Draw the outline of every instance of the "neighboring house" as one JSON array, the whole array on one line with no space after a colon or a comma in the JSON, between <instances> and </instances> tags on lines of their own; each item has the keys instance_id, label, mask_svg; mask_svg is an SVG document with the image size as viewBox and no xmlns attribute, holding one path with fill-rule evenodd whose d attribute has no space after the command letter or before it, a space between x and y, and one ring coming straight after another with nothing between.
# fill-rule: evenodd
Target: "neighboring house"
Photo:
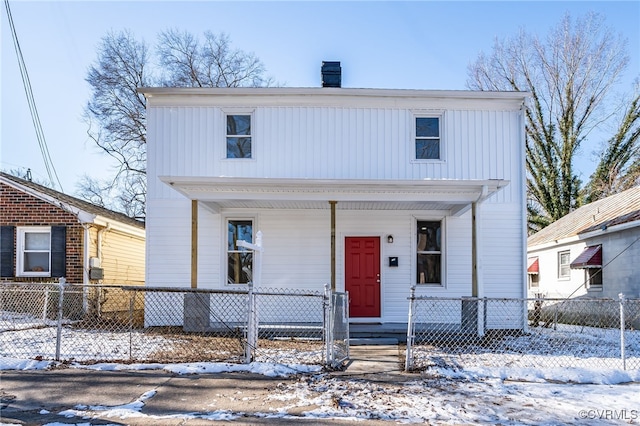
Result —
<instances>
[{"instance_id":1,"label":"neighboring house","mask_svg":"<svg viewBox=\"0 0 640 426\"><path fill-rule=\"evenodd\" d=\"M63 276L69 284L112 284L143 285L145 268L145 227L144 223L24 179L0 172L0 283L17 282L39 283L46 282L56 282Z\"/></svg>"},{"instance_id":2,"label":"neighboring house","mask_svg":"<svg viewBox=\"0 0 640 426\"><path fill-rule=\"evenodd\" d=\"M525 297L526 226L524 172L525 143L523 106L527 93L369 89L352 89L329 83L321 88L141 88L147 99L147 285L212 289L239 289L253 279L253 254L235 245L236 239L255 243L257 231L263 234L262 285L266 287L322 290L324 282L350 294L350 321L406 323L410 288L415 285L417 295L444 297ZM334 63L324 63L323 82L336 77ZM522 325L516 317L513 328Z\"/></svg>"},{"instance_id":3,"label":"neighboring house","mask_svg":"<svg viewBox=\"0 0 640 426\"><path fill-rule=\"evenodd\" d=\"M621 292L628 298L640 298L640 185L625 191L591 203L577 209L528 238L528 292L531 297L538 295L550 298L559 298L585 296L589 297L617 299Z\"/></svg>"}]
</instances>

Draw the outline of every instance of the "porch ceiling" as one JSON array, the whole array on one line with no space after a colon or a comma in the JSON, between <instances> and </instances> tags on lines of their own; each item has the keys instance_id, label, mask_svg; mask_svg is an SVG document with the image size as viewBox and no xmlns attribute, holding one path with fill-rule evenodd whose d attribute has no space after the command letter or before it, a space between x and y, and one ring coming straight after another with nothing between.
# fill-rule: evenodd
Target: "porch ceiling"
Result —
<instances>
[{"instance_id":1,"label":"porch ceiling","mask_svg":"<svg viewBox=\"0 0 640 426\"><path fill-rule=\"evenodd\" d=\"M451 210L455 212L463 210L473 202L487 198L508 184L507 180L493 179L487 180L344 180L272 178L189 177L174 177L168 176L159 178L177 191L192 200L198 200L213 210L229 208L316 209L330 209L329 201L337 201L337 209L362 210Z\"/></svg>"}]
</instances>

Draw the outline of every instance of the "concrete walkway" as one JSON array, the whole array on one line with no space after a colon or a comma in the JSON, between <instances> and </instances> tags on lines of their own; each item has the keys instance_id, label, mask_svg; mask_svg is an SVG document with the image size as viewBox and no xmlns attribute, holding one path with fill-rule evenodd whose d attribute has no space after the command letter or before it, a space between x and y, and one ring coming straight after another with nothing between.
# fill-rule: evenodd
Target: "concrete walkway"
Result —
<instances>
[{"instance_id":1,"label":"concrete walkway","mask_svg":"<svg viewBox=\"0 0 640 426\"><path fill-rule=\"evenodd\" d=\"M378 373L400 373L402 369L401 359L398 345L380 345L370 346L354 346L350 347L350 359L343 373L347 375Z\"/></svg>"},{"instance_id":2,"label":"concrete walkway","mask_svg":"<svg viewBox=\"0 0 640 426\"><path fill-rule=\"evenodd\" d=\"M161 371L98 371L68 368L45 371L0 371L0 424L36 425L59 422L65 423L88 422L80 415L67 418L59 413L88 410L92 406L119 407L140 399L144 393L153 390L155 395L144 402L141 411L149 417L135 417L129 421L116 418L94 418L89 421L93 425L105 424L112 425L124 424L147 425L191 425L217 423L204 418L188 419L180 418L180 413L204 413L216 410L226 410L246 413L246 418L233 420L234 424L299 424L305 411L319 407L302 406L291 408L288 401L271 399L272 394L277 394L282 386L306 380L300 377L272 378L250 373L236 373L177 375ZM397 344L356 345L350 347L351 358L344 371L331 372L332 377L342 380L367 380L392 383L397 383L416 379L413 375L401 372L403 356ZM252 415L286 408L290 418L269 419ZM313 424L353 424L348 421L314 419ZM366 425L385 425L389 422L375 421L366 421Z\"/></svg>"}]
</instances>

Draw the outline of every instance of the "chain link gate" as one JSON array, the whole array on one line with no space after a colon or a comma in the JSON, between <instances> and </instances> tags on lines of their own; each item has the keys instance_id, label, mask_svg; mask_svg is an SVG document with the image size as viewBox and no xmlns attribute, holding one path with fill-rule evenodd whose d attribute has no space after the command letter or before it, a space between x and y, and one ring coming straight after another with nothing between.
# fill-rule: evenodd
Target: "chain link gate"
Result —
<instances>
[{"instance_id":1,"label":"chain link gate","mask_svg":"<svg viewBox=\"0 0 640 426\"><path fill-rule=\"evenodd\" d=\"M45 284L3 283L0 287L0 356L85 363L108 362L146 362L169 363L210 361L242 363L252 361L334 365L342 360L348 338L348 322L334 320L348 318L344 312L345 305L337 294L286 289L253 288L249 286L238 290L211 290L94 285L84 286L61 283ZM334 340L327 340L329 324L334 327ZM325 344L337 349L325 350ZM328 317L335 319L326 323ZM334 313L328 316L327 309Z\"/></svg>"}]
</instances>

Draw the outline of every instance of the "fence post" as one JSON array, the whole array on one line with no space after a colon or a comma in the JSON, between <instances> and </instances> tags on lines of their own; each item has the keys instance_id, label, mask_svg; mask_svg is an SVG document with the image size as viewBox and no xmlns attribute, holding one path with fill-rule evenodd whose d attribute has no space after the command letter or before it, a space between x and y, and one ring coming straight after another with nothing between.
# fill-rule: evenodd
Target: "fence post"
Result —
<instances>
[{"instance_id":1,"label":"fence post","mask_svg":"<svg viewBox=\"0 0 640 426\"><path fill-rule=\"evenodd\" d=\"M333 349L333 332L332 297L330 285L325 282L324 287L323 301L324 313L324 325L325 347L325 365L333 365L334 358Z\"/></svg>"},{"instance_id":2,"label":"fence post","mask_svg":"<svg viewBox=\"0 0 640 426\"><path fill-rule=\"evenodd\" d=\"M137 292L135 290L130 292L129 315L129 351L130 355L129 357L131 362L133 359L133 329L135 305L135 300Z\"/></svg>"},{"instance_id":3,"label":"fence post","mask_svg":"<svg viewBox=\"0 0 640 426\"><path fill-rule=\"evenodd\" d=\"M412 285L410 289L410 299L408 315L407 334L405 366L405 371L410 371L413 365L412 346L414 334L414 327L413 314L415 298L415 290L416 286Z\"/></svg>"},{"instance_id":4,"label":"fence post","mask_svg":"<svg viewBox=\"0 0 640 426\"><path fill-rule=\"evenodd\" d=\"M45 288L45 295L42 316L43 323L45 323L46 324L48 313L49 293L50 291L48 284Z\"/></svg>"},{"instance_id":5,"label":"fence post","mask_svg":"<svg viewBox=\"0 0 640 426\"><path fill-rule=\"evenodd\" d=\"M486 322L488 302L486 297L478 300L478 310L477 329L478 337L484 337L486 332Z\"/></svg>"},{"instance_id":6,"label":"fence post","mask_svg":"<svg viewBox=\"0 0 640 426\"><path fill-rule=\"evenodd\" d=\"M625 328L625 311L624 307L625 301L625 296L623 293L619 293L620 319L620 339L621 355L623 370L626 370L626 366L625 343L625 334L624 336Z\"/></svg>"},{"instance_id":7,"label":"fence post","mask_svg":"<svg viewBox=\"0 0 640 426\"><path fill-rule=\"evenodd\" d=\"M64 291L66 280L63 276L59 280L59 292L57 324L56 348L55 359L56 361L60 361L61 340L62 332L63 307Z\"/></svg>"},{"instance_id":8,"label":"fence post","mask_svg":"<svg viewBox=\"0 0 640 426\"><path fill-rule=\"evenodd\" d=\"M257 343L257 336L258 332L257 327L256 308L253 282L249 282L248 285L248 308L249 306L247 324L247 339L245 351L245 363L251 363L253 359L253 353Z\"/></svg>"}]
</instances>

